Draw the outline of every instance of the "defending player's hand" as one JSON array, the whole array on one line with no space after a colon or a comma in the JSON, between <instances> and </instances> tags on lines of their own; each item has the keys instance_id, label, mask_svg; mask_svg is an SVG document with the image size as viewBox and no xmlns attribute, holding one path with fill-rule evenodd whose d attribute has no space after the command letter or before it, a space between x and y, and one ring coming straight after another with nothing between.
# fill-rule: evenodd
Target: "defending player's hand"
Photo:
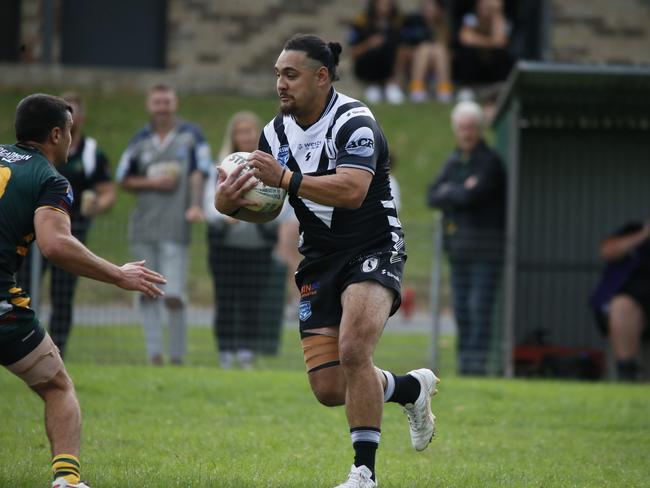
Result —
<instances>
[{"instance_id":1,"label":"defending player's hand","mask_svg":"<svg viewBox=\"0 0 650 488\"><path fill-rule=\"evenodd\" d=\"M164 295L164 292L157 287L156 284L164 284L168 281L159 273L149 269L144 266L145 261L140 261L127 263L120 267L122 274L122 278L115 284L121 288L133 291L139 291L152 298Z\"/></svg>"},{"instance_id":2,"label":"defending player's hand","mask_svg":"<svg viewBox=\"0 0 650 488\"><path fill-rule=\"evenodd\" d=\"M244 166L240 165L232 170L230 174L226 175L222 168L218 168L219 176L217 190L215 196L215 208L220 212L227 215L231 214L241 207L256 204L253 201L246 199L243 195L256 186L258 181L250 171L242 174Z\"/></svg>"},{"instance_id":3,"label":"defending player's hand","mask_svg":"<svg viewBox=\"0 0 650 488\"><path fill-rule=\"evenodd\" d=\"M283 167L273 156L260 150L256 150L249 156L248 163L250 167L255 168L255 176L265 184L272 187L279 187L282 173Z\"/></svg>"}]
</instances>

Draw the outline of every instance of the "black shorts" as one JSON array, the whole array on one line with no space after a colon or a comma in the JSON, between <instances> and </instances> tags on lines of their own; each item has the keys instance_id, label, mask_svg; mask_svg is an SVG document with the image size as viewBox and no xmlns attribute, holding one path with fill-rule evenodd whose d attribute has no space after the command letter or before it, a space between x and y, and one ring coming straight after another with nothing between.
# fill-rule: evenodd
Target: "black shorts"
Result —
<instances>
[{"instance_id":1,"label":"black shorts","mask_svg":"<svg viewBox=\"0 0 650 488\"><path fill-rule=\"evenodd\" d=\"M650 284L644 279L634 277L628 281L616 295L626 295L632 298L642 309L644 313L645 325L642 334L643 339L646 340L650 339Z\"/></svg>"},{"instance_id":2,"label":"black shorts","mask_svg":"<svg viewBox=\"0 0 650 488\"><path fill-rule=\"evenodd\" d=\"M644 315L644 327L642 333L642 339L645 341L650 341L650 283L645 279L641 279L634 277L630 280L617 291L615 296L625 295L629 297L634 301L642 308ZM599 310L595 310L595 317L597 326L600 332L605 336L609 336L609 319L608 312Z\"/></svg>"},{"instance_id":3,"label":"black shorts","mask_svg":"<svg viewBox=\"0 0 650 488\"><path fill-rule=\"evenodd\" d=\"M395 296L390 313L391 316L397 311L401 303L401 283L406 256L403 250L395 251L392 240L382 245L343 251L318 258L305 258L301 263L295 275L295 280L301 295L299 306L299 315L301 336L310 329L339 325L342 317L341 295L349 284L365 281L375 281L394 291Z\"/></svg>"},{"instance_id":4,"label":"black shorts","mask_svg":"<svg viewBox=\"0 0 650 488\"><path fill-rule=\"evenodd\" d=\"M0 316L0 365L5 366L12 364L23 358L35 349L42 341L45 336L45 331L36 317L34 311L28 308L13 305L11 309Z\"/></svg>"}]
</instances>

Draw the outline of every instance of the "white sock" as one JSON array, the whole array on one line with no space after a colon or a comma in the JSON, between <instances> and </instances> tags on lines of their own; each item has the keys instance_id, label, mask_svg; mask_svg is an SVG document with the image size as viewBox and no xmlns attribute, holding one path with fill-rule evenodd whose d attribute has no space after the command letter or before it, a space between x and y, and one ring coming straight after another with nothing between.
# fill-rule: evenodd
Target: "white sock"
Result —
<instances>
[{"instance_id":1,"label":"white sock","mask_svg":"<svg viewBox=\"0 0 650 488\"><path fill-rule=\"evenodd\" d=\"M386 386L384 392L384 402L388 402L388 401L392 396L395 390L395 379L394 375L390 372L382 369L382 372L386 378Z\"/></svg>"}]
</instances>

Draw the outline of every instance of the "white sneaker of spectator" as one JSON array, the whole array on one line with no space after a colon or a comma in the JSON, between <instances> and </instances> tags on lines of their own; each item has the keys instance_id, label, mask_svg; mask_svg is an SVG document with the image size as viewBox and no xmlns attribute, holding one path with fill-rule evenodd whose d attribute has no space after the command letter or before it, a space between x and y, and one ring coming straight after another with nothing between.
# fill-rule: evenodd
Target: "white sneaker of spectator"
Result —
<instances>
[{"instance_id":1,"label":"white sneaker of spectator","mask_svg":"<svg viewBox=\"0 0 650 488\"><path fill-rule=\"evenodd\" d=\"M445 92L437 92L436 97L437 101L444 104L448 104L452 102L453 100L453 93Z\"/></svg>"},{"instance_id":2,"label":"white sneaker of spectator","mask_svg":"<svg viewBox=\"0 0 650 488\"><path fill-rule=\"evenodd\" d=\"M438 102L445 104L451 103L453 101L453 97L454 93L453 86L450 82L444 81L437 83L436 90L436 98Z\"/></svg>"},{"instance_id":3,"label":"white sneaker of spectator","mask_svg":"<svg viewBox=\"0 0 650 488\"><path fill-rule=\"evenodd\" d=\"M237 360L241 368L245 370L249 370L253 369L254 363L255 355L253 351L248 349L241 349L237 351Z\"/></svg>"},{"instance_id":4,"label":"white sneaker of spectator","mask_svg":"<svg viewBox=\"0 0 650 488\"><path fill-rule=\"evenodd\" d=\"M422 103L427 101L428 97L428 95L426 91L422 90L417 90L419 91L411 91L409 95L409 98L411 102L416 103Z\"/></svg>"},{"instance_id":5,"label":"white sneaker of spectator","mask_svg":"<svg viewBox=\"0 0 650 488\"><path fill-rule=\"evenodd\" d=\"M225 350L223 351L219 351L219 361L221 369L232 369L234 364L235 359L235 355L233 351Z\"/></svg>"},{"instance_id":6,"label":"white sneaker of spectator","mask_svg":"<svg viewBox=\"0 0 650 488\"><path fill-rule=\"evenodd\" d=\"M376 104L382 102L382 91L380 85L369 85L366 89L364 93L364 98L368 104Z\"/></svg>"},{"instance_id":7,"label":"white sneaker of spectator","mask_svg":"<svg viewBox=\"0 0 650 488\"><path fill-rule=\"evenodd\" d=\"M389 83L391 84L386 85L385 92L386 99L388 103L396 105L402 104L405 100L405 96L402 90L398 85L394 83Z\"/></svg>"},{"instance_id":8,"label":"white sneaker of spectator","mask_svg":"<svg viewBox=\"0 0 650 488\"><path fill-rule=\"evenodd\" d=\"M468 87L464 87L459 90L458 91L456 97L457 102L466 101L473 101L475 98L475 94L473 90Z\"/></svg>"}]
</instances>

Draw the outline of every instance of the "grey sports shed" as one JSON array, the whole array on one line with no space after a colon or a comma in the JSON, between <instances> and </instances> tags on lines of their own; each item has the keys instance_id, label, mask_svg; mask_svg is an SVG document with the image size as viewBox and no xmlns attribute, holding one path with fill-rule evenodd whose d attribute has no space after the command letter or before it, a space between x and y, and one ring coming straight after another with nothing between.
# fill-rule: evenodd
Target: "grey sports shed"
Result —
<instances>
[{"instance_id":1,"label":"grey sports shed","mask_svg":"<svg viewBox=\"0 0 650 488\"><path fill-rule=\"evenodd\" d=\"M506 162L508 177L508 222L504 279L503 366L507 377L513 374L512 349L537 330L546 331L548 342L568 346L583 346L604 349L606 343L596 328L592 312L588 306L588 299L603 266L598 254L600 240L627 221L650 219L650 67L590 66L521 62L516 67L498 101L494 126L497 137L497 148Z\"/></svg>"}]
</instances>

